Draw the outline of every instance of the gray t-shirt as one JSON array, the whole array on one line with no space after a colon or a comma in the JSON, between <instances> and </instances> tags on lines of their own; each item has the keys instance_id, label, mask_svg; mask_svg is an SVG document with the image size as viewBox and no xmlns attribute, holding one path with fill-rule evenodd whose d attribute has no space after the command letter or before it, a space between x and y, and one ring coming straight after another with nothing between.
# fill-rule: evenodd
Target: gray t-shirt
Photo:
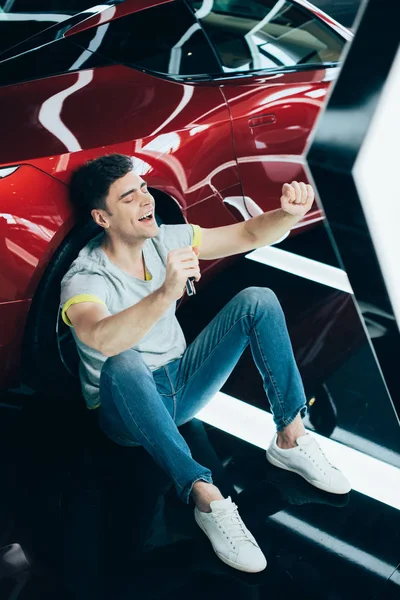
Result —
<instances>
[{"instance_id":1,"label":"gray t-shirt","mask_svg":"<svg viewBox=\"0 0 400 600\"><path fill-rule=\"evenodd\" d=\"M167 253L175 248L193 245L193 240L197 227L189 224L181 225L161 225L157 236L144 242L143 251L146 268L151 279L141 280L120 269L108 257L100 247L104 235L103 231L90 241L80 252L63 278L61 284L61 303L63 320L72 327L72 333L76 343L80 359L79 373L84 397L89 409L97 408L100 404L99 393L100 371L107 357L98 351L84 344L77 336L65 312L73 304L89 300L105 304L111 314L115 314L133 305L159 288L165 282ZM175 315L176 304L172 303L170 307L151 329L133 348L141 353L145 362L152 371L182 356L186 348L185 337Z\"/></svg>"}]
</instances>

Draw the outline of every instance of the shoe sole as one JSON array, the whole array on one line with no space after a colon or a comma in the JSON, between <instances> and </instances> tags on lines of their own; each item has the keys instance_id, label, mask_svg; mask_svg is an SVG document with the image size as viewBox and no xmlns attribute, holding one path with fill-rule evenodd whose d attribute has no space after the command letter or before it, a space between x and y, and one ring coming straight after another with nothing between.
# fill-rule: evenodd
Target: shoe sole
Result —
<instances>
[{"instance_id":1,"label":"shoe sole","mask_svg":"<svg viewBox=\"0 0 400 600\"><path fill-rule=\"evenodd\" d=\"M304 475L296 470L288 467L283 463L281 463L277 458L270 456L266 451L266 455L268 462L277 467L297 474L307 481L309 484L323 491L334 494L341 495L347 494L351 491L350 487L347 491L339 491L332 488L317 481L309 479Z\"/></svg>"},{"instance_id":2,"label":"shoe sole","mask_svg":"<svg viewBox=\"0 0 400 600\"><path fill-rule=\"evenodd\" d=\"M267 562L265 559L265 566L260 569L251 569L245 566L232 561L220 554L214 547L211 540L208 535L201 522L198 518L195 511L194 516L196 522L200 528L208 538L215 553L221 561L230 566L234 568L243 572L255 573L263 571L267 567Z\"/></svg>"}]
</instances>

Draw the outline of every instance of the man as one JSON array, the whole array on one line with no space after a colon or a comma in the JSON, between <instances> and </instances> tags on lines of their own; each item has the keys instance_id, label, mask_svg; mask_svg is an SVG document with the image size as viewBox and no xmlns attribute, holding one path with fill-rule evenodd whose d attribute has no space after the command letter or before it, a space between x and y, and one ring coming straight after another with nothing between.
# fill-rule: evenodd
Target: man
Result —
<instances>
[{"instance_id":1,"label":"man","mask_svg":"<svg viewBox=\"0 0 400 600\"><path fill-rule=\"evenodd\" d=\"M209 229L190 224L158 226L154 218L155 202L144 180L134 173L131 158L115 153L87 163L73 174L70 194L83 213L91 216L104 231L86 245L63 278L61 289L62 314L66 323L71 326L81 359L80 372L83 394L89 408L98 410L100 427L111 440L125 446L143 446L173 480L179 498L185 503L193 499L195 520L207 536L220 559L238 570L257 572L265 568L266 560L256 541L241 519L236 506L228 496L225 500L213 482L210 470L195 461L177 427L193 418L224 384L248 343L261 376L277 430L267 452L267 458L273 465L298 473L313 485L328 492L341 494L350 491L350 484L343 475L329 463L313 437L306 433L301 418L306 412L306 400L301 379L294 357L282 309L273 291L267 288L248 288L236 295L188 347L175 315L176 302L183 294L187 278L200 279L199 259L209 260L249 251L275 242L294 226L312 206L314 194L311 186L296 182L282 186L281 208L233 225Z\"/></svg>"}]
</instances>

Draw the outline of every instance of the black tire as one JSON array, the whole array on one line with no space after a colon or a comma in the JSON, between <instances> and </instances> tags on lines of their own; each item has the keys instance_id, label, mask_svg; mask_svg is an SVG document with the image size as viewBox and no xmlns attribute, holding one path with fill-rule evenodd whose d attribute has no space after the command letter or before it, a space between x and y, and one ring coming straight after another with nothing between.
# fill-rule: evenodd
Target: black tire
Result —
<instances>
[{"instance_id":1,"label":"black tire","mask_svg":"<svg viewBox=\"0 0 400 600\"><path fill-rule=\"evenodd\" d=\"M76 225L69 233L53 256L38 287L29 312L25 332L22 355L21 372L22 382L38 391L46 392L50 390L66 394L71 393L71 388L80 389L77 373L78 356L72 336L68 329L59 318L60 286L62 278L77 255L87 242L102 230L91 218L90 221ZM62 332L69 336L71 353L70 365L66 365L60 353L57 332L58 325Z\"/></svg>"}]
</instances>

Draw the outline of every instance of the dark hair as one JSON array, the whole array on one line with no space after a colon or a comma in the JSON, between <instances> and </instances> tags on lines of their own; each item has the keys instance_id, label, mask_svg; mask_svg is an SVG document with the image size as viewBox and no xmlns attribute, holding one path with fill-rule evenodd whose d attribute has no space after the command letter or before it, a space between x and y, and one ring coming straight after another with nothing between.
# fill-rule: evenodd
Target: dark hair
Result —
<instances>
[{"instance_id":1,"label":"dark hair","mask_svg":"<svg viewBox=\"0 0 400 600\"><path fill-rule=\"evenodd\" d=\"M111 185L118 179L124 176L133 169L133 163L131 157L118 153L103 156L93 160L88 161L83 165L73 172L70 182L70 194L73 205L81 216L89 216L91 212L94 208L101 209L108 211L106 200Z\"/></svg>"}]
</instances>

